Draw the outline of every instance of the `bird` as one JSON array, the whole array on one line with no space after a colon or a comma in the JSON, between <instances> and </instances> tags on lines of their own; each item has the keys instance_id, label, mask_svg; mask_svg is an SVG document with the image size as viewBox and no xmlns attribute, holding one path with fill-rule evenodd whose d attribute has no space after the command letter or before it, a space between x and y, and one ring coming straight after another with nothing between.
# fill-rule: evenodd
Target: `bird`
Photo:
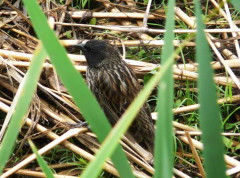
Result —
<instances>
[{"instance_id":1,"label":"bird","mask_svg":"<svg viewBox=\"0 0 240 178\"><path fill-rule=\"evenodd\" d=\"M90 40L84 43L79 43L80 49L83 53L86 59L88 65L86 72L86 80L89 87L92 92L95 96L97 100L111 124L115 125L116 123L140 91L140 85L136 76L132 68L123 60L119 50L116 46L112 45L106 40ZM154 143L154 124L152 119L150 109L146 102L140 110L138 114L134 120L128 131L139 144L146 148L149 152L153 153Z\"/></svg>"}]
</instances>

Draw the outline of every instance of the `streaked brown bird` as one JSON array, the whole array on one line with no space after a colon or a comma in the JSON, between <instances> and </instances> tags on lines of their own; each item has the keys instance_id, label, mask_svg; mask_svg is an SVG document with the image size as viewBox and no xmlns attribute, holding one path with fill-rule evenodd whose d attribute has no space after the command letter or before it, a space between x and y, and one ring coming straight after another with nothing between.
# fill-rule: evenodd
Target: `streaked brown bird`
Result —
<instances>
[{"instance_id":1,"label":"streaked brown bird","mask_svg":"<svg viewBox=\"0 0 240 178\"><path fill-rule=\"evenodd\" d=\"M83 44L79 45L85 56L88 64L86 75L88 85L96 97L100 105L103 109L107 117L113 126L125 111L140 91L140 86L135 75L133 70L123 61L120 53L118 49L114 46L110 45L107 41L99 40L91 40ZM129 129L130 133L138 143L143 145L153 154L154 131L154 127L150 111L147 104L145 103Z\"/></svg>"}]
</instances>

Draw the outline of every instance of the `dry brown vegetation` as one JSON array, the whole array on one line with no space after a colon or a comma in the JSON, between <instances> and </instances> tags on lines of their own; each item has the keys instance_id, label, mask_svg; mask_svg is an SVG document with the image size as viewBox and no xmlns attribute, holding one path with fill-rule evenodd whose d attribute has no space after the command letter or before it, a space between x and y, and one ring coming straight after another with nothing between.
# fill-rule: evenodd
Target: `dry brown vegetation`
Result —
<instances>
[{"instance_id":1,"label":"dry brown vegetation","mask_svg":"<svg viewBox=\"0 0 240 178\"><path fill-rule=\"evenodd\" d=\"M13 154L2 177L7 177L14 174L38 177L45 177L36 163L35 157L26 141L27 138L31 138L38 148L41 154L46 154L46 159L51 167L56 171L55 177L78 177L86 163L82 160L91 161L99 146L95 135L86 128L73 128L73 124L83 121L78 108L72 101L66 90L62 85L48 60L43 65L44 69L38 84L38 89L32 101L31 108L23 126ZM133 47L139 48L138 52L144 51L145 56L150 54L146 61L131 60L137 55L127 51L128 55L131 59L126 59L127 63L137 72L141 83L144 76L157 67L162 67L158 64L159 56L156 60L153 56L160 55L160 47L164 45L163 35L165 31L163 27L165 20L164 5L153 5L147 17L146 5L130 0L114 3L107 0L98 0L91 3L91 10L78 10L71 0L62 3L42 0L38 1L63 45L67 47L80 41L96 38L101 39L109 39L114 44L124 48ZM32 26L21 1L6 0L1 3L0 11L1 17L0 22L0 94L1 126L0 140L4 133L8 123L5 113L9 112L14 96L23 77L26 72L31 60L33 52L39 41L34 33ZM239 76L240 61L239 36L240 32L238 28L239 20L233 20L230 13L233 11L228 5L219 3L214 0L210 0L208 9L204 8L207 2L203 2L203 8L208 14L206 34L215 60L211 65L216 72L214 80L218 86L224 90L231 85L232 96L220 93L218 103L223 104L231 103L231 111L237 108L240 98L239 91L240 87ZM199 108L199 104L185 104L173 110L175 117L173 124L177 140L176 157L174 173L176 177L204 177L201 154L203 146L199 138L201 131L195 127L184 120L185 116L194 112ZM189 53L194 50L195 42L182 37L196 32L194 15L190 10L192 2L187 0L188 4L178 3L175 9L177 25L175 32L179 38L174 41L175 47L184 44L182 56L177 57L174 67L174 78L176 82L176 90L186 91L186 82L195 83L198 77L197 69L198 65ZM122 144L134 170L134 174L139 177L151 177L154 171L153 166L148 163L149 153L128 137L123 139ZM231 148L225 158L228 169L227 174L234 177L239 177L240 165L239 157L235 152L239 146L239 131L233 129L221 134L230 139ZM68 55L78 71L84 75L86 68L85 56L76 53ZM105 173L101 177L119 176L110 159L104 166ZM231 123L239 123L239 115L234 113ZM194 95L197 91L193 84L189 89ZM157 113L153 112L152 116L155 121ZM153 23L147 26L146 21ZM161 29L156 24L162 25Z\"/></svg>"}]
</instances>

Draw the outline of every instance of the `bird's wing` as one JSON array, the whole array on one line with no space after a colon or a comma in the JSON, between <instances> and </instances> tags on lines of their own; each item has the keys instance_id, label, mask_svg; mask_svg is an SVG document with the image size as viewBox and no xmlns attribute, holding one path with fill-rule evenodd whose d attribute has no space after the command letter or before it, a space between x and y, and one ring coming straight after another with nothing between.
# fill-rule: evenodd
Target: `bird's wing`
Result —
<instances>
[{"instance_id":1,"label":"bird's wing","mask_svg":"<svg viewBox=\"0 0 240 178\"><path fill-rule=\"evenodd\" d=\"M112 109L116 112L118 116L121 116L139 92L140 88L136 77L132 69L129 67L122 61L119 65L115 65L108 68L106 68L100 71L98 76L99 80L99 88L102 92L102 96L104 96L108 102L108 103Z\"/></svg>"},{"instance_id":2,"label":"bird's wing","mask_svg":"<svg viewBox=\"0 0 240 178\"><path fill-rule=\"evenodd\" d=\"M116 113L112 108L110 102L109 104L109 100L106 97L104 93L102 93L100 89L96 87L95 87L94 91L93 89L94 94L98 101L106 116L112 125L113 125L118 121L119 117Z\"/></svg>"},{"instance_id":3,"label":"bird's wing","mask_svg":"<svg viewBox=\"0 0 240 178\"><path fill-rule=\"evenodd\" d=\"M117 66L112 66L98 70L93 69L88 71L88 75L91 75L92 81L88 81L89 86L103 109L111 124L115 124L131 103L139 92L140 91L140 87L138 83L137 79L131 68L124 63ZM153 121L152 120L150 111L146 103L140 110L139 113L131 126L129 131L133 135L137 142L141 142L145 143L146 147L152 152L153 149L154 131Z\"/></svg>"}]
</instances>

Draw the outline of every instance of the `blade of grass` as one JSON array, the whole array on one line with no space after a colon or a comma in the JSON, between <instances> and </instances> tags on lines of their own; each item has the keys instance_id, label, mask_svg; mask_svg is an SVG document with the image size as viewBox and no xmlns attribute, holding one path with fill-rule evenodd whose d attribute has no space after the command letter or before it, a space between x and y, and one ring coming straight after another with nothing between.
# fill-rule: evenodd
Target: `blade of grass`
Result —
<instances>
[{"instance_id":1,"label":"blade of grass","mask_svg":"<svg viewBox=\"0 0 240 178\"><path fill-rule=\"evenodd\" d=\"M240 12L240 1L238 0L231 0L232 5L233 3L234 8Z\"/></svg>"},{"instance_id":2,"label":"blade of grass","mask_svg":"<svg viewBox=\"0 0 240 178\"><path fill-rule=\"evenodd\" d=\"M211 54L204 31L205 26L203 22L202 17L200 5L198 0L195 0L195 9L197 20L196 55L197 60L199 64L199 77L198 82L199 96L200 110L199 108L200 118L200 125L203 132L202 137L204 148L203 154L207 177L217 177L219 178L226 177L225 174L226 169L223 154L224 156L224 147L223 140L221 134L221 125L219 108L217 104L216 88L213 79L213 71L210 65L211 60Z\"/></svg>"},{"instance_id":3,"label":"blade of grass","mask_svg":"<svg viewBox=\"0 0 240 178\"><path fill-rule=\"evenodd\" d=\"M0 147L0 173L1 173L11 154L16 140L19 132L22 125L23 120L27 112L32 98L36 89L38 79L40 75L42 64L47 56L45 50L40 44L36 49L33 56L31 64L27 73L24 77L23 81L20 83L19 88L15 96L13 103L17 102L16 106L15 107L15 112L13 112L12 116Z\"/></svg>"},{"instance_id":4,"label":"blade of grass","mask_svg":"<svg viewBox=\"0 0 240 178\"><path fill-rule=\"evenodd\" d=\"M40 154L39 156L37 149L31 140L28 140L29 144L30 144L31 148L36 156L38 162L42 170L45 174L47 178L54 178L54 176L51 170L48 166L46 162L44 160Z\"/></svg>"},{"instance_id":5,"label":"blade of grass","mask_svg":"<svg viewBox=\"0 0 240 178\"><path fill-rule=\"evenodd\" d=\"M34 28L36 33L43 44L60 78L72 96L74 101L81 111L84 117L90 125L92 130L97 134L98 139L102 142L105 138L111 129L111 126L106 117L95 98L86 85L82 77L75 69L73 65L67 56L66 51L60 44L57 38L54 33L50 28L47 23L46 18L38 5L35 0L24 0L24 3L29 14ZM133 175L125 154L121 148L119 144L116 150L112 157L113 162L118 170L121 177L133 177Z\"/></svg>"},{"instance_id":6,"label":"blade of grass","mask_svg":"<svg viewBox=\"0 0 240 178\"><path fill-rule=\"evenodd\" d=\"M149 80L147 84L139 94L134 100L126 111L122 116L119 121L111 131L107 137L104 141L100 149L97 153L95 158L88 166L81 176L82 178L95 177L98 175L101 170L102 166L105 161L107 157L111 155L116 147L117 144L124 133L125 133L129 126L133 121L135 117L138 113L140 109L153 90L154 86L156 86L159 81L166 72L166 71L170 69L172 62L173 58L175 57L176 53L173 53L169 60L167 60L165 64L162 66L161 70L156 72L154 76Z\"/></svg>"},{"instance_id":7,"label":"blade of grass","mask_svg":"<svg viewBox=\"0 0 240 178\"><path fill-rule=\"evenodd\" d=\"M158 117L156 125L155 141L154 158L155 175L153 176L156 178L162 177L163 178L168 177L172 177L173 171L173 159L174 161L173 152L174 152L173 147L173 131L172 126L173 114L172 110L173 106L173 73L172 68L168 68L170 69L164 74L162 79L159 85L158 96ZM164 35L164 40L165 44L163 48L162 55L161 60L162 58L162 66L169 61L173 66L173 59L169 57L173 54L174 50L173 42L174 38L174 32L173 34L174 26L174 12L175 0L170 0L172 1L168 1L168 8L166 26L166 32Z\"/></svg>"}]
</instances>

